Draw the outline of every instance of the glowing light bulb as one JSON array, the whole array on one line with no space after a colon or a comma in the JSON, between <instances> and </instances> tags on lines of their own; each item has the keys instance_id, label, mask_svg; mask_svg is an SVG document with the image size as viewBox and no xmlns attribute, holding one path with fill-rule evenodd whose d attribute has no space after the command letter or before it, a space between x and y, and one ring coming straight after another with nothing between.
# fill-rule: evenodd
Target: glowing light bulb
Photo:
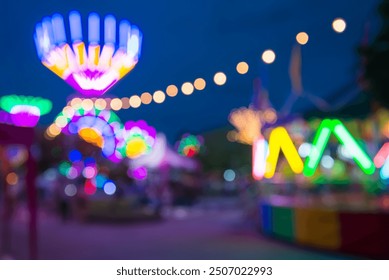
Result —
<instances>
[{"instance_id":1,"label":"glowing light bulb","mask_svg":"<svg viewBox=\"0 0 389 280\"><path fill-rule=\"evenodd\" d=\"M262 59L266 64L270 64L274 62L276 57L275 53L273 52L275 51L268 49L270 50L265 50L262 55Z\"/></svg>"},{"instance_id":2,"label":"glowing light bulb","mask_svg":"<svg viewBox=\"0 0 389 280\"><path fill-rule=\"evenodd\" d=\"M308 34L305 32L301 32L296 35L296 40L300 45L304 45L308 43L309 38Z\"/></svg>"},{"instance_id":3,"label":"glowing light bulb","mask_svg":"<svg viewBox=\"0 0 389 280\"><path fill-rule=\"evenodd\" d=\"M245 74L247 73L249 69L249 65L246 62L242 61L244 62L239 62L236 67L236 71L240 74Z\"/></svg>"},{"instance_id":4,"label":"glowing light bulb","mask_svg":"<svg viewBox=\"0 0 389 280\"><path fill-rule=\"evenodd\" d=\"M225 84L227 80L227 79L226 75L222 72L219 72L214 75L214 80L215 84L221 86Z\"/></svg>"},{"instance_id":5,"label":"glowing light bulb","mask_svg":"<svg viewBox=\"0 0 389 280\"><path fill-rule=\"evenodd\" d=\"M194 89L193 85L189 82L186 82L182 85L181 90L183 93L183 94L187 95L191 95L193 93Z\"/></svg>"},{"instance_id":6,"label":"glowing light bulb","mask_svg":"<svg viewBox=\"0 0 389 280\"><path fill-rule=\"evenodd\" d=\"M340 18L336 18L332 23L332 27L335 32L340 33L344 32L346 28L346 23L344 19Z\"/></svg>"},{"instance_id":7,"label":"glowing light bulb","mask_svg":"<svg viewBox=\"0 0 389 280\"><path fill-rule=\"evenodd\" d=\"M206 81L204 79L200 78L199 78L195 80L194 83L194 88L197 90L204 90L206 86Z\"/></svg>"}]
</instances>

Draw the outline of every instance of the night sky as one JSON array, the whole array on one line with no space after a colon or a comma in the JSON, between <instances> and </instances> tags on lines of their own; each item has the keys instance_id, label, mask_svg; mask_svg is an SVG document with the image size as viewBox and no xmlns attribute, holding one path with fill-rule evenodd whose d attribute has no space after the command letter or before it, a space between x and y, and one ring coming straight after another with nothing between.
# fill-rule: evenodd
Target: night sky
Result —
<instances>
[{"instance_id":1,"label":"night sky","mask_svg":"<svg viewBox=\"0 0 389 280\"><path fill-rule=\"evenodd\" d=\"M359 70L360 61L356 49L362 40L366 23L370 24L368 35L371 41L379 29L377 9L378 0L334 0L322 1L300 0L264 0L260 1L224 0L202 0L194 1L168 0L140 1L118 0L0 0L0 31L2 59L0 63L0 95L13 94L35 95L51 99L55 103L52 113L42 118L41 124L49 124L65 105L68 95L73 94L73 89L41 64L36 54L33 38L35 24L43 18L57 12L67 18L69 11L78 10L85 21L90 12L96 12L103 16L112 13L118 20L125 19L139 26L143 33L142 55L135 69L108 92L107 96L127 97L147 91L165 90L170 83L180 87L182 83L201 77L208 81L205 91L196 91L190 96L180 94L174 98L167 97L165 103L144 105L136 109L123 110L118 113L122 121L144 119L161 131L165 132L171 142L184 132L199 133L226 125L229 112L234 108L248 105L251 99L253 79L264 71L268 71L270 100L277 109L281 107L290 92L288 69L291 49L295 42L296 33L306 31L310 37L308 44L302 47L303 84L306 90L321 97L328 97L355 78ZM335 17L345 18L348 27L344 33L338 34L332 30L331 23ZM273 65L265 66L260 58L263 51L270 48L278 55ZM228 80L226 86L218 87L212 83L213 75L219 71L225 72ZM247 75L239 75L234 69L239 60L249 62L250 70ZM299 112L312 109L312 104L301 102L293 110Z\"/></svg>"}]
</instances>

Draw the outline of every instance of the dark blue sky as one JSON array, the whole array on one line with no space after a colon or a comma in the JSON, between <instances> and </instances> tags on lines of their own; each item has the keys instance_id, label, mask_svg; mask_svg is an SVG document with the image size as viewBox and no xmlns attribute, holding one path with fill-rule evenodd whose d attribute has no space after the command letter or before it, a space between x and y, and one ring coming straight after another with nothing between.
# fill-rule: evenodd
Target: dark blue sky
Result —
<instances>
[{"instance_id":1,"label":"dark blue sky","mask_svg":"<svg viewBox=\"0 0 389 280\"><path fill-rule=\"evenodd\" d=\"M196 133L226 125L229 112L234 108L249 105L252 93L252 80L258 75L263 64L259 58L264 50L270 48L276 52L277 58L274 64L268 66L270 100L279 109L290 92L288 69L291 50L298 32L305 31L310 35L309 43L302 48L303 70L303 82L305 89L321 97L329 96L354 78L358 70L358 59L356 48L362 39L365 22L371 22L372 26L370 32L371 40L378 30L377 0L334 0L322 1L300 0L264 0L260 1L224 0L203 0L193 1L171 0L138 1L120 0L2 0L0 12L0 32L2 60L0 64L0 95L13 94L35 95L51 99L54 103L53 112L42 119L42 123L49 124L65 104L67 96L73 93L72 88L44 67L37 57L33 39L34 25L45 16L58 12L67 17L70 10L79 10L84 18L93 10L103 16L111 12L118 19L126 19L139 26L143 33L142 57L134 70L114 87L108 94L120 97L163 89L170 84L179 85L203 76L207 82L207 88L190 96L180 95L174 98L169 98L162 104L151 104L135 109L123 110L118 113L123 121L144 119L161 131L166 132L170 140L174 140L180 134L186 132ZM330 26L334 17L343 17L347 23L346 32L337 35ZM224 87L216 87L212 82L213 74L219 71L226 72L228 80ZM241 76L235 72L236 62L247 61L251 67L248 74ZM294 110L309 109L310 104L306 103Z\"/></svg>"}]
</instances>

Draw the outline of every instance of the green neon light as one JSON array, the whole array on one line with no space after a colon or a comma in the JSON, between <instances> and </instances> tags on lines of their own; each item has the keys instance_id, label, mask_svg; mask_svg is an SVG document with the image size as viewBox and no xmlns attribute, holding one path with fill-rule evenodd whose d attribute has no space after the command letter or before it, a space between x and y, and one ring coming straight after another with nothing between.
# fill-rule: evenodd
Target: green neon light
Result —
<instances>
[{"instance_id":1,"label":"green neon light","mask_svg":"<svg viewBox=\"0 0 389 280\"><path fill-rule=\"evenodd\" d=\"M366 174L370 175L375 172L375 167L373 162L367 154L360 147L355 139L350 133L344 125L338 120L333 120L334 127L333 131L335 135L353 157L354 160L357 164Z\"/></svg>"},{"instance_id":2,"label":"green neon light","mask_svg":"<svg viewBox=\"0 0 389 280\"><path fill-rule=\"evenodd\" d=\"M10 95L0 98L0 107L4 110L8 112L11 112L12 108L17 105L24 105L33 106L39 109L40 113L40 115L44 115L49 113L51 111L52 107L52 103L50 100L39 97L26 96L20 95Z\"/></svg>"},{"instance_id":3,"label":"green neon light","mask_svg":"<svg viewBox=\"0 0 389 280\"><path fill-rule=\"evenodd\" d=\"M353 155L354 160L364 173L370 175L374 173L375 169L374 163L366 153L360 147L355 139L350 133L340 120L334 119L335 120L327 119L323 120L318 129L313 142L311 151L305 162L303 173L306 176L313 176L319 164L324 152L326 146L329 140L331 133L333 133L339 141L341 143L345 146L349 153Z\"/></svg>"}]
</instances>

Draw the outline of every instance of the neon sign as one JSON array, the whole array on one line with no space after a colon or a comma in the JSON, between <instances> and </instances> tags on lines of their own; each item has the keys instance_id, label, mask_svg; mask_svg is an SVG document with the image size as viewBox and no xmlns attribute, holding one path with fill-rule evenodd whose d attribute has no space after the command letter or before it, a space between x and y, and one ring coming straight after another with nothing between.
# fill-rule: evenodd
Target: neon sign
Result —
<instances>
[{"instance_id":1,"label":"neon sign","mask_svg":"<svg viewBox=\"0 0 389 280\"><path fill-rule=\"evenodd\" d=\"M314 175L320 162L323 157L324 152L332 133L352 157L356 164L365 174L370 175L374 173L376 168L382 167L380 174L382 179L389 178L389 143L386 143L378 153L373 162L364 150L359 145L355 139L341 121L334 119L324 119L321 123L316 133L308 154L304 164L286 129L282 127L277 127L270 133L268 145L265 139L261 137L256 140L253 145L253 161L252 172L254 179L259 180L266 178L271 178L274 176L280 151L282 151L293 172L297 174L302 173L304 176L309 177Z\"/></svg>"},{"instance_id":2,"label":"neon sign","mask_svg":"<svg viewBox=\"0 0 389 280\"><path fill-rule=\"evenodd\" d=\"M116 33L117 28L116 23L116 19L111 15L107 15L104 20L104 44L100 44L100 17L95 13L91 13L88 18L88 46L83 40L81 17L78 12L74 11L69 14L69 26L72 43L68 43L63 16L57 14L43 19L42 22L37 24L34 37L38 55L44 65L74 88L76 90L86 96L99 96L103 94L133 69L139 60L142 40L142 35L138 28L125 20L121 21L118 28L118 36Z\"/></svg>"}]
</instances>

